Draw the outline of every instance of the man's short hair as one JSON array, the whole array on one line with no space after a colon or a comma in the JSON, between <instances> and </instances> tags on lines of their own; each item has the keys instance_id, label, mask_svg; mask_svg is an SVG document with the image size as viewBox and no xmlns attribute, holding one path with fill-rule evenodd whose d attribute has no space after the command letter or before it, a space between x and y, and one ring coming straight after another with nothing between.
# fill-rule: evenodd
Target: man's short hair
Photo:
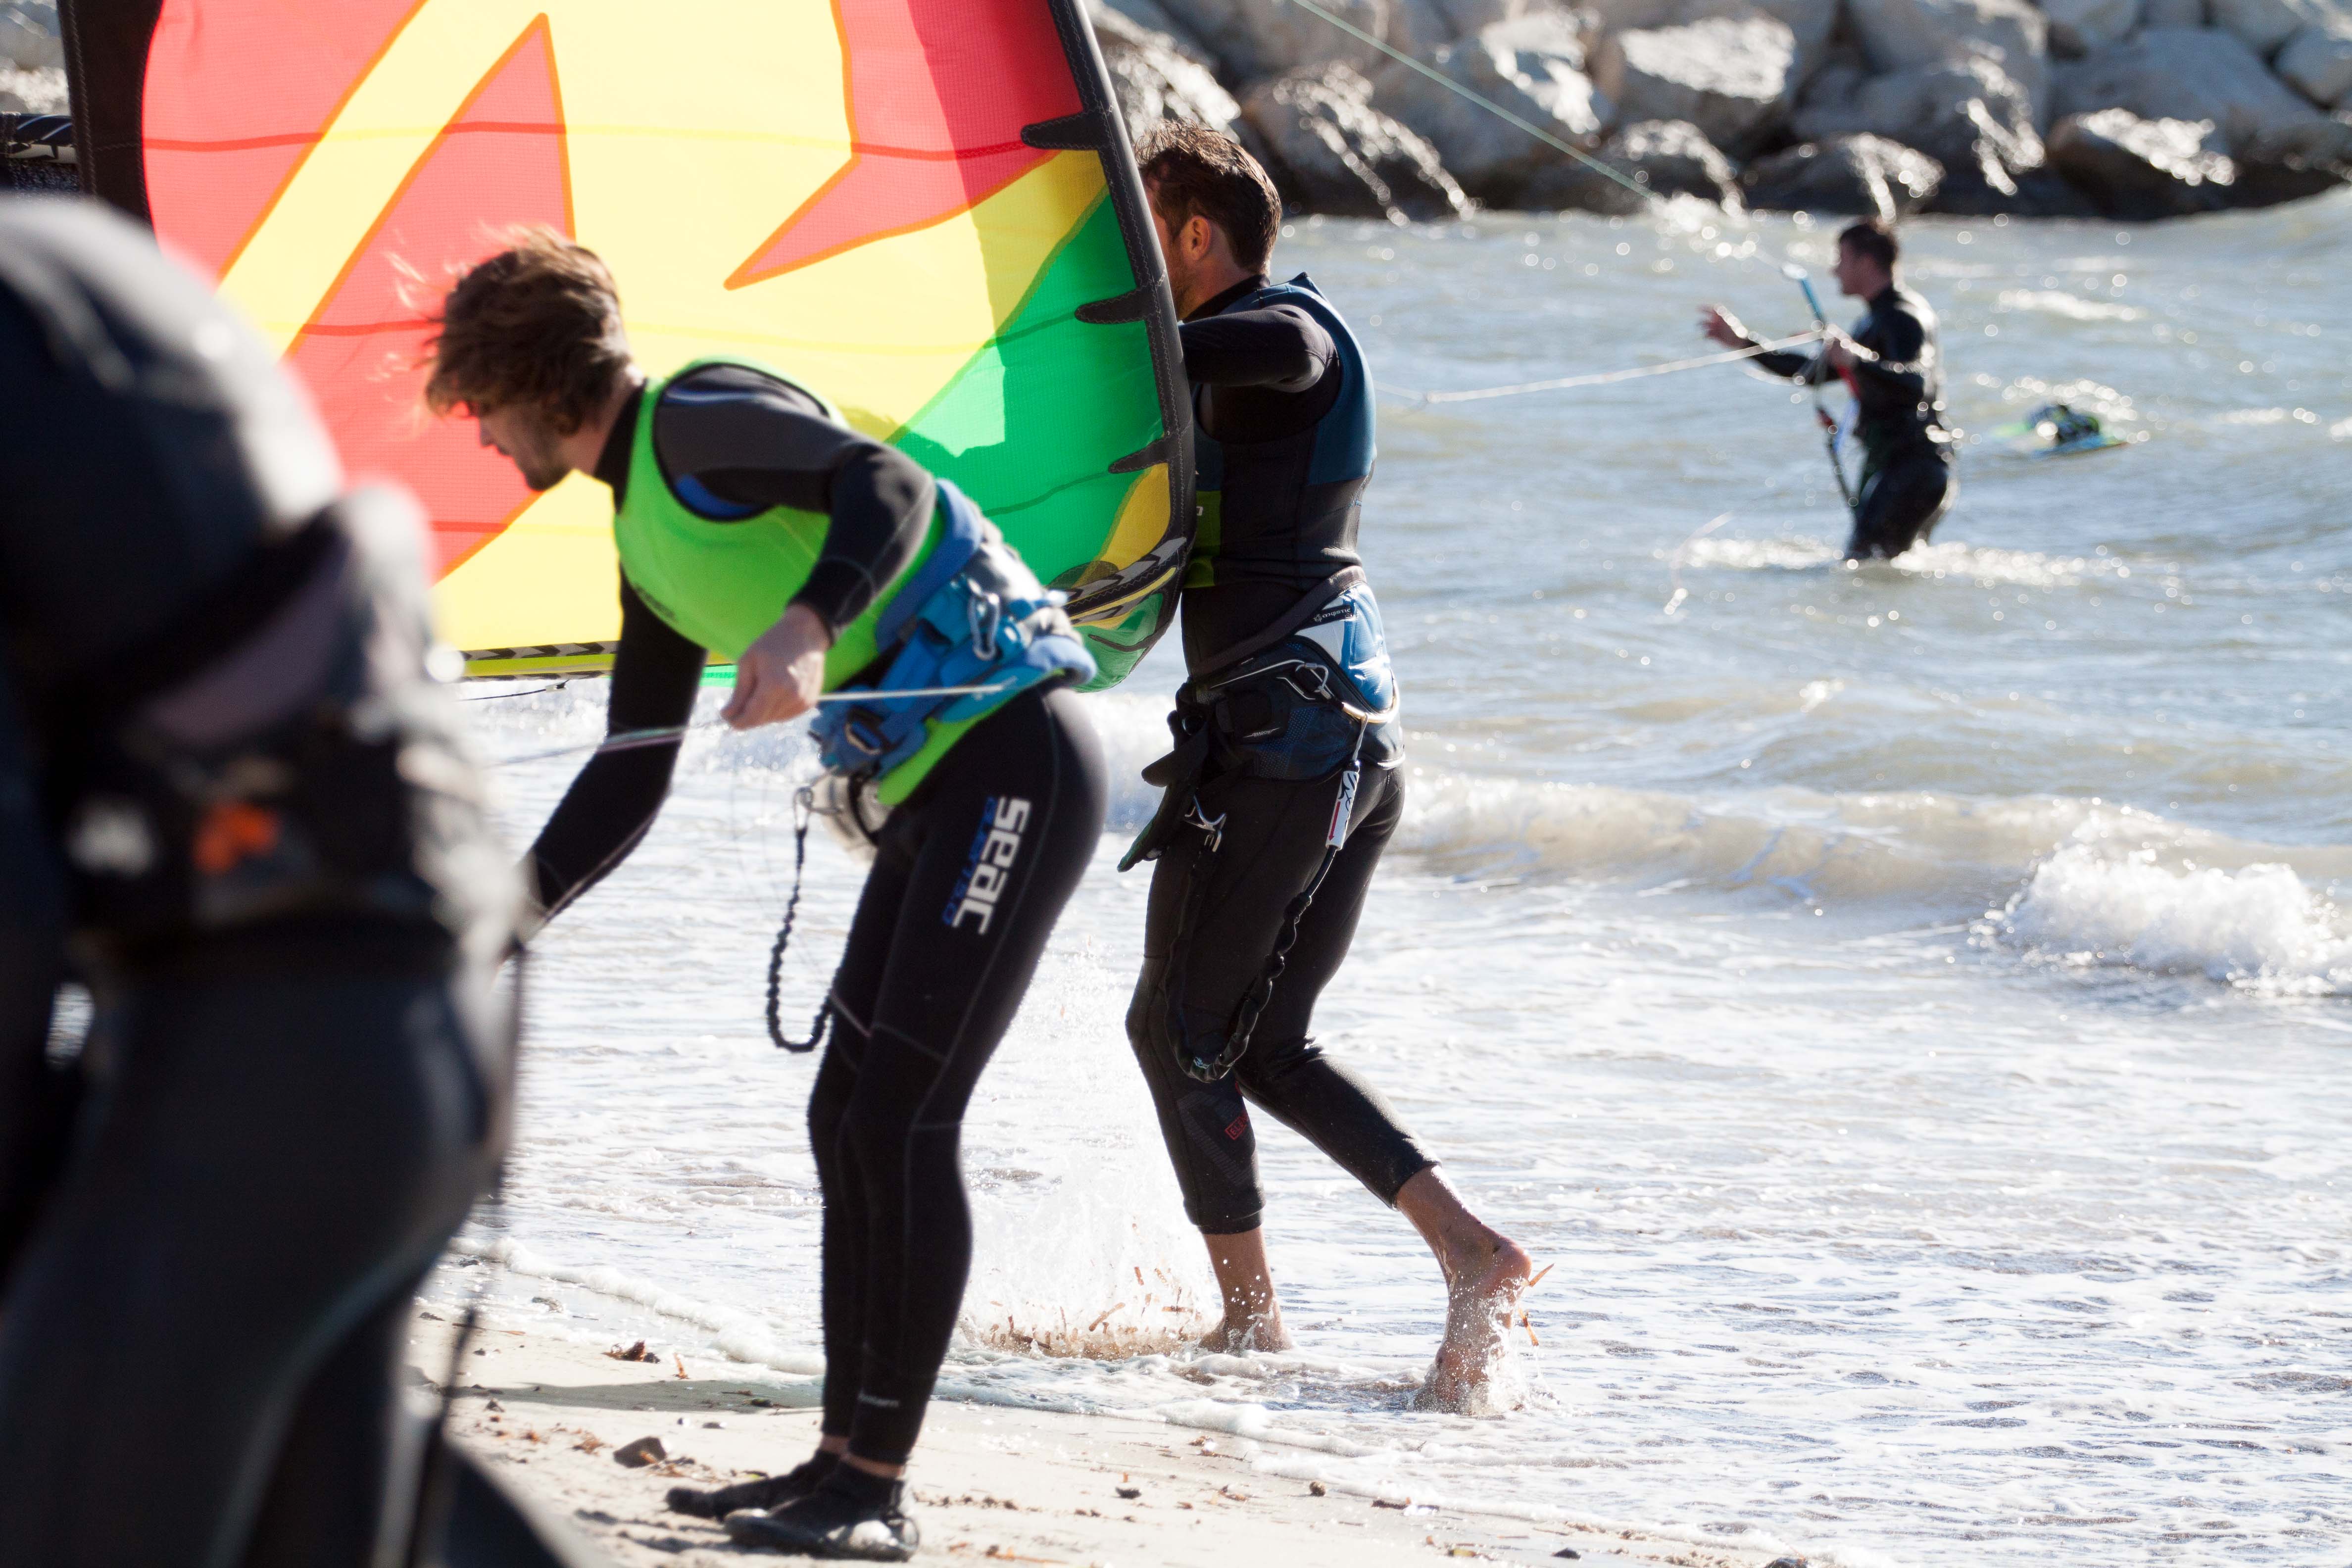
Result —
<instances>
[{"instance_id":1,"label":"man's short hair","mask_svg":"<svg viewBox=\"0 0 2352 1568\"><path fill-rule=\"evenodd\" d=\"M1872 260L1891 274L1900 256L1900 246L1891 226L1882 219L1871 218L1853 223L1842 231L1837 238L1839 245Z\"/></svg>"},{"instance_id":2,"label":"man's short hair","mask_svg":"<svg viewBox=\"0 0 2352 1568\"><path fill-rule=\"evenodd\" d=\"M473 413L522 404L544 411L560 435L571 435L597 412L631 360L615 287L610 270L595 253L548 227L521 228L511 235L509 247L467 270L445 295L429 347L431 369L423 395L427 406L438 416L460 409Z\"/></svg>"},{"instance_id":3,"label":"man's short hair","mask_svg":"<svg viewBox=\"0 0 2352 1568\"><path fill-rule=\"evenodd\" d=\"M1205 218L1226 235L1235 262L1254 273L1265 271L1280 226L1282 200L1263 167L1231 136L1189 121L1163 121L1146 132L1135 148L1139 169L1171 231L1196 216Z\"/></svg>"}]
</instances>

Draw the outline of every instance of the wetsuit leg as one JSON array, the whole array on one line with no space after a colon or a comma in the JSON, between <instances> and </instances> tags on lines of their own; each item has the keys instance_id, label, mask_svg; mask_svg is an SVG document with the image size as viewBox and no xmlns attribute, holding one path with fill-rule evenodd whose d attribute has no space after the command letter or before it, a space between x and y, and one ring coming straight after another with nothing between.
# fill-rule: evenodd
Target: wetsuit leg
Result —
<instances>
[{"instance_id":1,"label":"wetsuit leg","mask_svg":"<svg viewBox=\"0 0 2352 1568\"><path fill-rule=\"evenodd\" d=\"M389 1494L401 1310L415 1281L461 1221L488 1172L499 1120L503 1047L483 1021L486 987L454 976L231 975L146 983L129 993L103 1029L120 1054L84 1117L75 1149L0 1306L0 1531L11 1562L202 1567L377 1563L403 1546L407 1500ZM331 1452L291 1451L333 1431Z\"/></svg>"},{"instance_id":2,"label":"wetsuit leg","mask_svg":"<svg viewBox=\"0 0 2352 1568\"><path fill-rule=\"evenodd\" d=\"M1304 918L1284 973L1235 1072L1213 1086L1193 1081L1176 1064L1179 1029L1222 1034L1244 992L1261 974L1286 909L1321 858L1336 784L1233 779L1203 786L1202 810L1224 818L1222 844L1212 853L1204 835L1191 833L1157 862L1147 915L1145 963L1128 1016L1129 1036L1150 1091L1191 1222L1209 1235L1257 1228L1265 1207L1245 1098L1298 1132L1387 1204L1412 1175L1434 1164L1377 1091L1349 1069L1328 1058L1308 1037L1314 1005L1346 958L1376 866L1402 814L1402 772L1367 769L1349 838ZM1195 902L1192 881L1207 876L1208 887Z\"/></svg>"},{"instance_id":3,"label":"wetsuit leg","mask_svg":"<svg viewBox=\"0 0 2352 1568\"><path fill-rule=\"evenodd\" d=\"M1951 463L1931 453L1896 458L1871 478L1858 501L1853 529L1845 551L1848 559L1895 558L1916 544L1925 542L1956 500L1958 489Z\"/></svg>"},{"instance_id":4,"label":"wetsuit leg","mask_svg":"<svg viewBox=\"0 0 2352 1568\"><path fill-rule=\"evenodd\" d=\"M882 1463L907 1461L960 1308L970 1261L971 1223L960 1165L960 1126L976 1080L1013 1018L1055 923L1098 844L1108 787L1097 742L1074 696L1061 690L1015 700L964 739L886 826L833 992L838 1022L811 1101L811 1129L825 1199L824 1310L827 1368L824 1431L848 1435L853 1454Z\"/></svg>"},{"instance_id":5,"label":"wetsuit leg","mask_svg":"<svg viewBox=\"0 0 2352 1568\"><path fill-rule=\"evenodd\" d=\"M69 1125L73 1079L49 1066L45 1052L53 1002L63 967L64 904L61 878L38 810L35 774L5 679L0 678L0 1289L5 1289L13 1257L55 1176Z\"/></svg>"}]
</instances>

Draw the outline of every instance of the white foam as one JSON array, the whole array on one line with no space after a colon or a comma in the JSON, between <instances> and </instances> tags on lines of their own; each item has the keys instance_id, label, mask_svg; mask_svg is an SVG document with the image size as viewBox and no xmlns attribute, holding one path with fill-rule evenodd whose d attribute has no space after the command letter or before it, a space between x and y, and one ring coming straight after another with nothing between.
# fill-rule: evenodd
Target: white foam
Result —
<instances>
[{"instance_id":1,"label":"white foam","mask_svg":"<svg viewBox=\"0 0 2352 1568\"><path fill-rule=\"evenodd\" d=\"M2256 863L2235 869L2167 866L2147 849L2119 857L2095 843L2070 844L2042 863L1997 922L2006 939L2080 965L2126 965L2161 973L2200 974L2243 988L2286 994L2352 994L2352 934L2342 911L2307 888L2291 866Z\"/></svg>"},{"instance_id":2,"label":"white foam","mask_svg":"<svg viewBox=\"0 0 2352 1568\"><path fill-rule=\"evenodd\" d=\"M2032 310L2077 321L2137 321L2148 313L2142 308L2085 299L2062 290L2002 290L1997 298L1997 303L2004 310Z\"/></svg>"}]
</instances>

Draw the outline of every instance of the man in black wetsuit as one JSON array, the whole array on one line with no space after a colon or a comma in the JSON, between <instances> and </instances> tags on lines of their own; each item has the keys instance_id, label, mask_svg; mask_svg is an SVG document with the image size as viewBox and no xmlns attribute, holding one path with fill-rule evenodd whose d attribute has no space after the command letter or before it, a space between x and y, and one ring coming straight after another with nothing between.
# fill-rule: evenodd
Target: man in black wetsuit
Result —
<instances>
[{"instance_id":1,"label":"man in black wetsuit","mask_svg":"<svg viewBox=\"0 0 2352 1568\"><path fill-rule=\"evenodd\" d=\"M1372 387L1360 349L1342 319L1304 277L1272 285L1267 273L1281 204L1262 169L1228 136L1171 121L1149 132L1138 148L1180 317L1185 368L1193 385L1201 521L1181 604L1188 679L1171 720L1178 750L1145 774L1167 789L1159 815L1128 858L1157 858L1147 918L1146 955L1127 1022L1192 1221L1203 1232L1225 1309L1211 1347L1282 1349L1289 1344L1265 1259L1251 1104L1294 1128L1415 1225L1434 1252L1450 1293L1446 1332L1425 1393L1433 1404L1459 1408L1477 1402L1505 1317L1531 1272L1526 1253L1471 1214L1377 1091L1309 1039L1313 1005L1345 960L1378 859L1402 816L1402 770L1394 679L1356 544L1360 500L1373 467Z\"/></svg>"},{"instance_id":2,"label":"man in black wetsuit","mask_svg":"<svg viewBox=\"0 0 2352 1568\"><path fill-rule=\"evenodd\" d=\"M1899 243L1886 224L1874 218L1852 225L1839 236L1835 274L1843 294L1865 300L1869 310L1850 334L1830 328L1819 355L1779 352L1757 356L1755 363L1775 375L1816 384L1835 374L1848 384L1856 405L1855 432L1865 452L1845 555L1850 560L1891 559L1927 541L1957 498L1953 434L1943 424L1942 371L1936 314L1925 300L1898 281ZM1719 305L1702 310L1704 334L1728 348L1753 348L1757 341Z\"/></svg>"},{"instance_id":3,"label":"man in black wetsuit","mask_svg":"<svg viewBox=\"0 0 2352 1568\"><path fill-rule=\"evenodd\" d=\"M451 697L428 677L429 618L415 509L387 491L347 495L327 437L265 347L141 230L78 201L0 197L0 383L9 393L0 454L0 1558L16 1568L305 1568L405 1563L415 1501L415 1444L396 1393L413 1292L487 1182L504 1135L510 1033L487 979L511 931L515 882L489 837ZM92 990L95 1019L69 1068L47 1050L57 989L69 966Z\"/></svg>"},{"instance_id":4,"label":"man in black wetsuit","mask_svg":"<svg viewBox=\"0 0 2352 1568\"><path fill-rule=\"evenodd\" d=\"M877 851L815 1034L831 1034L809 1104L810 1138L824 1194L822 1312L827 1370L819 1451L786 1474L713 1490L673 1489L670 1507L724 1522L738 1542L824 1557L903 1561L919 1544L900 1483L953 1328L969 1268L971 1228L958 1155L961 1121L979 1077L1013 1018L1054 924L1099 841L1108 786L1095 735L1067 683L1094 668L1052 598L958 491L895 448L851 429L822 398L772 371L735 360L705 361L653 381L630 358L612 277L593 252L542 231L474 268L448 294L425 395L439 412L467 411L536 489L583 470L613 491L623 623L611 676L610 730L669 732L663 743L603 751L585 764L533 846L524 868L540 920L579 899L644 838L660 807L710 649L738 662L736 689L722 715L739 730L794 718L848 689L858 700L824 706L814 726L831 777L858 795ZM919 665L918 655L942 642L948 664ZM962 697L920 697L936 684L964 685Z\"/></svg>"}]
</instances>

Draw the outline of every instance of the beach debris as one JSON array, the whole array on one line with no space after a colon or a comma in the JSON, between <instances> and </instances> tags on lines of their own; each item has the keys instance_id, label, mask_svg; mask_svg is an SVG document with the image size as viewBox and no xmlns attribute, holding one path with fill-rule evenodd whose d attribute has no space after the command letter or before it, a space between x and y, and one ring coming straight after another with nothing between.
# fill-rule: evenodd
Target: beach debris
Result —
<instances>
[{"instance_id":1,"label":"beach debris","mask_svg":"<svg viewBox=\"0 0 2352 1568\"><path fill-rule=\"evenodd\" d=\"M1309 1480L1308 1485L1308 1496L1319 1498L1328 1496L1328 1488L1320 1480Z\"/></svg>"},{"instance_id":2,"label":"beach debris","mask_svg":"<svg viewBox=\"0 0 2352 1568\"><path fill-rule=\"evenodd\" d=\"M1531 1345L1540 1349L1540 1342L1536 1334L1528 1313L1523 1310L1519 1314L1518 1324L1527 1333Z\"/></svg>"},{"instance_id":3,"label":"beach debris","mask_svg":"<svg viewBox=\"0 0 2352 1568\"><path fill-rule=\"evenodd\" d=\"M1523 1292L1533 1290L1552 1270L1558 1265L1549 1264L1532 1276L1522 1289Z\"/></svg>"},{"instance_id":4,"label":"beach debris","mask_svg":"<svg viewBox=\"0 0 2352 1568\"><path fill-rule=\"evenodd\" d=\"M755 1395L747 1397L746 1403L753 1407L772 1408L774 1402L765 1397Z\"/></svg>"},{"instance_id":5,"label":"beach debris","mask_svg":"<svg viewBox=\"0 0 2352 1568\"><path fill-rule=\"evenodd\" d=\"M1376 1498L1371 1500L1371 1506L1376 1509L1397 1510L1401 1511L1409 1510L1412 1505L1410 1499L1399 1502L1384 1499Z\"/></svg>"},{"instance_id":6,"label":"beach debris","mask_svg":"<svg viewBox=\"0 0 2352 1568\"><path fill-rule=\"evenodd\" d=\"M705 1421L702 1425L705 1429L723 1429L725 1423L721 1421L711 1420Z\"/></svg>"},{"instance_id":7,"label":"beach debris","mask_svg":"<svg viewBox=\"0 0 2352 1568\"><path fill-rule=\"evenodd\" d=\"M419 1316L423 1321L446 1321L438 1315L428 1310L421 1310Z\"/></svg>"},{"instance_id":8,"label":"beach debris","mask_svg":"<svg viewBox=\"0 0 2352 1568\"><path fill-rule=\"evenodd\" d=\"M505 1408L494 1398L490 1398L487 1403L485 1408L489 1411L501 1411Z\"/></svg>"},{"instance_id":9,"label":"beach debris","mask_svg":"<svg viewBox=\"0 0 2352 1568\"><path fill-rule=\"evenodd\" d=\"M606 1446L604 1440L592 1433L582 1433L580 1441L574 1445L574 1450L593 1455Z\"/></svg>"},{"instance_id":10,"label":"beach debris","mask_svg":"<svg viewBox=\"0 0 2352 1568\"><path fill-rule=\"evenodd\" d=\"M616 1448L614 1454L614 1460L625 1468L639 1468L667 1458L667 1452L659 1436L647 1436Z\"/></svg>"},{"instance_id":11,"label":"beach debris","mask_svg":"<svg viewBox=\"0 0 2352 1568\"><path fill-rule=\"evenodd\" d=\"M1141 1488L1128 1486L1115 1487L1115 1495L1122 1500L1132 1500L1139 1499L1141 1495Z\"/></svg>"},{"instance_id":12,"label":"beach debris","mask_svg":"<svg viewBox=\"0 0 2352 1568\"><path fill-rule=\"evenodd\" d=\"M604 1352L608 1358L626 1362L651 1362L658 1360L657 1352L649 1352L646 1342L641 1340L625 1348L614 1347Z\"/></svg>"},{"instance_id":13,"label":"beach debris","mask_svg":"<svg viewBox=\"0 0 2352 1568\"><path fill-rule=\"evenodd\" d=\"M1580 1552L1573 1547L1564 1547L1551 1554L1555 1559L1576 1560L1580 1559Z\"/></svg>"},{"instance_id":14,"label":"beach debris","mask_svg":"<svg viewBox=\"0 0 2352 1568\"><path fill-rule=\"evenodd\" d=\"M1768 1564L1766 1568L1809 1568L1808 1560L1801 1556L1790 1555L1779 1558Z\"/></svg>"},{"instance_id":15,"label":"beach debris","mask_svg":"<svg viewBox=\"0 0 2352 1568\"><path fill-rule=\"evenodd\" d=\"M676 1367L676 1377L680 1380L688 1380L688 1374L680 1355L674 1352L673 1358Z\"/></svg>"}]
</instances>

